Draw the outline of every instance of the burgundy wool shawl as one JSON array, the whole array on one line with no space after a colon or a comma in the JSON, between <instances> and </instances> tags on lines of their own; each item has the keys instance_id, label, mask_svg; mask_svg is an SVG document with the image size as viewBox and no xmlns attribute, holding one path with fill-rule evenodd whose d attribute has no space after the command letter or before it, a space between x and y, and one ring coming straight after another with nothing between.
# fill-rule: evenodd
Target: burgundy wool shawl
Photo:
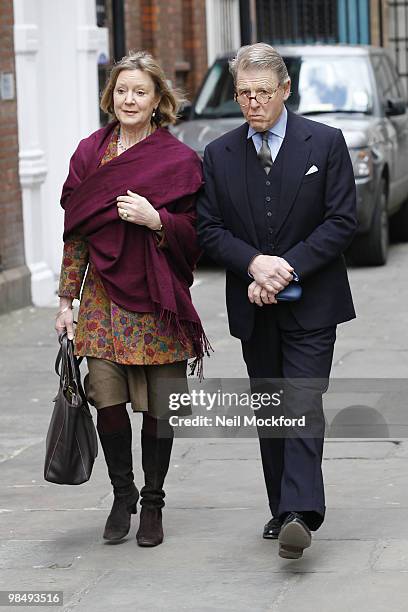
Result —
<instances>
[{"instance_id":1,"label":"burgundy wool shawl","mask_svg":"<svg viewBox=\"0 0 408 612\"><path fill-rule=\"evenodd\" d=\"M63 186L60 204L65 209L64 241L75 233L84 236L88 244L90 260L95 267L111 300L127 310L135 312L157 312L166 323L166 329L176 334L181 343L190 338L197 356L191 367L191 374L197 368L201 376L203 353L209 354L210 346L203 330L200 319L192 303L189 288L193 281L193 270L200 254L195 229L195 203L197 194L203 183L201 161L195 152L179 141L165 128L159 128L150 135L104 165L99 165L117 122L113 122L82 140L71 158L68 176ZM118 215L116 196L127 195L128 189L146 198L159 213L165 234L166 248L158 248L155 233L144 226L124 221Z\"/></svg>"}]
</instances>

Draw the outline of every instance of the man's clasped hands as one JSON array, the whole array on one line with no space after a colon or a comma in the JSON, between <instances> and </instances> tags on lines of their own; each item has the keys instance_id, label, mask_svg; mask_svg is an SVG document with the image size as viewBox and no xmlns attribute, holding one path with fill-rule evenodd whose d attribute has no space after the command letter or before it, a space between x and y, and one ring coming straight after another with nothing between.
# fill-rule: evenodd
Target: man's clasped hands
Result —
<instances>
[{"instance_id":1,"label":"man's clasped hands","mask_svg":"<svg viewBox=\"0 0 408 612\"><path fill-rule=\"evenodd\" d=\"M248 297L251 303L255 303L259 306L266 304L277 304L276 295L286 287L293 279L294 268L284 259L280 257L260 254L253 259L248 269L254 280L248 287Z\"/></svg>"}]
</instances>

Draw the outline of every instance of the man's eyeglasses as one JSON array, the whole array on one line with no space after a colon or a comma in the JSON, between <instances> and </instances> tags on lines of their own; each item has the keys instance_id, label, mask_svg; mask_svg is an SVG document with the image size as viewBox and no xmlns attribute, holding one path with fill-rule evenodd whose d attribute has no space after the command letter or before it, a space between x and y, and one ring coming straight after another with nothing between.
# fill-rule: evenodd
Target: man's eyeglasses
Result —
<instances>
[{"instance_id":1,"label":"man's eyeglasses","mask_svg":"<svg viewBox=\"0 0 408 612\"><path fill-rule=\"evenodd\" d=\"M242 107L249 106L251 100L254 99L260 104L266 104L274 97L280 86L278 85L273 91L269 93L265 92L261 92L256 94L255 96L250 96L247 91L240 94L236 93L235 92L234 97L235 101Z\"/></svg>"}]
</instances>

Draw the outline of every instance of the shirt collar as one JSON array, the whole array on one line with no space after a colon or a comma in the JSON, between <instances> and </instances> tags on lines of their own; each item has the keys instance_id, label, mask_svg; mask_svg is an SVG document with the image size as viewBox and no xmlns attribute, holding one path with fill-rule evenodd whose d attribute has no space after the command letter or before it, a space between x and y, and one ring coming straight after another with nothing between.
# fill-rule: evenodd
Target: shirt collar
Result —
<instances>
[{"instance_id":1,"label":"shirt collar","mask_svg":"<svg viewBox=\"0 0 408 612\"><path fill-rule=\"evenodd\" d=\"M285 137L287 121L287 111L285 105L279 117L275 123L268 131L278 136L283 139ZM253 135L257 133L257 132L253 127L249 126L247 138L252 138Z\"/></svg>"}]
</instances>

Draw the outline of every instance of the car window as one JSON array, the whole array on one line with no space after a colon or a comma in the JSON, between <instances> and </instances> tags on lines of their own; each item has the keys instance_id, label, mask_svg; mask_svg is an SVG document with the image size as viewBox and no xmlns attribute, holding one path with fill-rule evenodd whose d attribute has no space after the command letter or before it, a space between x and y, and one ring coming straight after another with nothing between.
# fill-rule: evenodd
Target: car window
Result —
<instances>
[{"instance_id":1,"label":"car window","mask_svg":"<svg viewBox=\"0 0 408 612\"><path fill-rule=\"evenodd\" d=\"M220 62L214 64L208 73L195 105L195 115L202 117L222 117L241 116L240 108L234 100L234 86L232 77L229 70L227 61Z\"/></svg>"},{"instance_id":2,"label":"car window","mask_svg":"<svg viewBox=\"0 0 408 612\"><path fill-rule=\"evenodd\" d=\"M392 74L390 66L385 55L378 54L373 56L372 62L379 90L381 102L384 104L388 98L395 98L401 97L398 85L398 79Z\"/></svg>"},{"instance_id":3,"label":"car window","mask_svg":"<svg viewBox=\"0 0 408 612\"><path fill-rule=\"evenodd\" d=\"M292 110L303 114L323 112L333 112L337 111L370 113L373 105L373 98L367 58L351 56L305 56L301 57L284 57L291 80L291 94L287 102L288 107ZM242 117L239 105L234 100L234 85L226 60L218 60L209 71L203 86L198 96L195 106L195 116L205 118L234 117Z\"/></svg>"},{"instance_id":4,"label":"car window","mask_svg":"<svg viewBox=\"0 0 408 612\"><path fill-rule=\"evenodd\" d=\"M384 55L386 69L388 70L395 85L396 92L396 96L404 99L406 98L404 90L402 83L395 66L392 62L388 55Z\"/></svg>"},{"instance_id":5,"label":"car window","mask_svg":"<svg viewBox=\"0 0 408 612\"><path fill-rule=\"evenodd\" d=\"M304 56L300 58L284 58L292 79L291 89L292 93L288 101L289 108L301 114L342 111L347 112L371 112L373 103L373 97L367 61L366 57L340 56Z\"/></svg>"}]
</instances>

